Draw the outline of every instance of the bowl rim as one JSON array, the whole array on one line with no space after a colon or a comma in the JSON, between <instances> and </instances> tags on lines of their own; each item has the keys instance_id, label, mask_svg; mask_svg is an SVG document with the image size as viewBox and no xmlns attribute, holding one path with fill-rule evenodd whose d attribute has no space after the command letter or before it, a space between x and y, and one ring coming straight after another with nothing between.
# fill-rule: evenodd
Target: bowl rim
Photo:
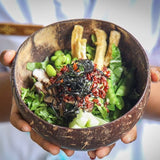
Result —
<instances>
[{"instance_id":1,"label":"bowl rim","mask_svg":"<svg viewBox=\"0 0 160 160\"><path fill-rule=\"evenodd\" d=\"M29 39L35 35L40 31L49 27L52 26L59 24L82 21L94 21L103 23L107 23L112 25L116 27L114 28L118 28L122 30L128 34L135 42L139 47L143 53L143 57L144 56L147 68L147 77L143 92L141 96L137 102L131 109L121 116L115 120L106 123L102 125L95 126L86 128L71 128L63 126L55 125L57 124L52 124L46 121L39 117L31 111L21 98L20 94L19 94L17 85L16 84L16 80L11 78L11 81L13 81L12 86L12 92L14 93L17 105L17 106L19 105L18 101L23 105L32 116L37 118L39 122L40 121L41 121L47 125L49 125L53 127L57 127L60 129L67 130L65 129L75 130L79 130L79 131L83 130L88 130L101 127L103 126L107 126L109 124L111 125L115 123L121 119L128 114L130 114L134 109L142 100L143 99L148 88L147 87L148 83L150 83L150 72L149 61L146 53L142 46L136 38L128 31L122 27L112 22L107 21L98 19L84 18L77 19L76 17L76 19L72 19L64 20L52 23L36 31L29 36L19 47L16 53L16 55L12 63L11 70L11 77L15 77L16 71L15 73L16 60L20 51L20 50L23 46Z\"/></svg>"}]
</instances>

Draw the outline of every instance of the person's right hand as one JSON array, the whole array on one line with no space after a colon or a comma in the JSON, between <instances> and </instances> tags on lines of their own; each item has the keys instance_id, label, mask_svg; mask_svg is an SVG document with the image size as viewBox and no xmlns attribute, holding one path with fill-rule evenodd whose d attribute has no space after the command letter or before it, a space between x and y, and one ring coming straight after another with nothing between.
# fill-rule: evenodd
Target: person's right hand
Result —
<instances>
[{"instance_id":1,"label":"person's right hand","mask_svg":"<svg viewBox=\"0 0 160 160\"><path fill-rule=\"evenodd\" d=\"M32 129L31 127L22 117L15 102L14 98L12 98L12 107L10 117L10 121L14 127L16 127L18 130L26 132L30 132L31 139L39 145L45 150L49 152L54 155L58 154L61 148L49 142L44 139L33 130ZM0 55L0 61L3 65L7 66L11 66L12 62L15 57L16 53L14 50L4 50ZM65 155L69 156L73 155L74 151L65 149L61 149L67 154Z\"/></svg>"},{"instance_id":2,"label":"person's right hand","mask_svg":"<svg viewBox=\"0 0 160 160\"><path fill-rule=\"evenodd\" d=\"M151 78L152 82L159 82L160 80L160 67L156 66L158 67L154 66L151 66L151 70L150 68L151 74Z\"/></svg>"},{"instance_id":3,"label":"person's right hand","mask_svg":"<svg viewBox=\"0 0 160 160\"><path fill-rule=\"evenodd\" d=\"M143 117L149 119L156 120L156 121L158 120L159 122L160 118L160 99L159 95L160 85L160 67L156 66L151 66L150 70L151 72L151 79L152 81L151 85L151 89L149 98L145 112Z\"/></svg>"}]
</instances>

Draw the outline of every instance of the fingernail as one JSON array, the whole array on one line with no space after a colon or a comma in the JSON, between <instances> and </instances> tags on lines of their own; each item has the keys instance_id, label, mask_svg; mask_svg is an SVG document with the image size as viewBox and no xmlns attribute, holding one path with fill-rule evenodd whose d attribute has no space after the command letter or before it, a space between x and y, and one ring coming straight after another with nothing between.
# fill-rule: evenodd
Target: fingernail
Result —
<instances>
[{"instance_id":1,"label":"fingernail","mask_svg":"<svg viewBox=\"0 0 160 160\"><path fill-rule=\"evenodd\" d=\"M73 155L74 151L71 150L66 152L64 153L69 157Z\"/></svg>"},{"instance_id":2,"label":"fingernail","mask_svg":"<svg viewBox=\"0 0 160 160\"><path fill-rule=\"evenodd\" d=\"M29 132L30 131L30 127L26 126L22 126L21 130L24 132Z\"/></svg>"},{"instance_id":3,"label":"fingernail","mask_svg":"<svg viewBox=\"0 0 160 160\"><path fill-rule=\"evenodd\" d=\"M133 142L136 138L135 136L127 136L126 138L126 142L129 143Z\"/></svg>"},{"instance_id":4,"label":"fingernail","mask_svg":"<svg viewBox=\"0 0 160 160\"><path fill-rule=\"evenodd\" d=\"M50 150L51 155L52 154L55 155L59 154L60 150L58 149L54 149L56 148Z\"/></svg>"}]
</instances>

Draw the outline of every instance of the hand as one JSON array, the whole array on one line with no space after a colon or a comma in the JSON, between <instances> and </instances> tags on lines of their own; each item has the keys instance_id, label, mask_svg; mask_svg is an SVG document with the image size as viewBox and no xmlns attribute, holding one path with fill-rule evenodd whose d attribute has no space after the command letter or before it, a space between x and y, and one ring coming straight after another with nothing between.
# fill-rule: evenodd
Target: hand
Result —
<instances>
[{"instance_id":1,"label":"hand","mask_svg":"<svg viewBox=\"0 0 160 160\"><path fill-rule=\"evenodd\" d=\"M151 72L151 78L152 82L159 82L160 80L160 67L158 67L152 66L150 70Z\"/></svg>"},{"instance_id":2,"label":"hand","mask_svg":"<svg viewBox=\"0 0 160 160\"><path fill-rule=\"evenodd\" d=\"M146 110L145 111L144 118L149 119L151 119L155 121L155 120L158 121L160 120L160 100L159 96L160 84L160 67L158 67L152 66L150 70L151 72L151 79L152 81L151 86L151 90L149 100L147 104Z\"/></svg>"},{"instance_id":3,"label":"hand","mask_svg":"<svg viewBox=\"0 0 160 160\"><path fill-rule=\"evenodd\" d=\"M12 98L12 107L10 116L10 120L13 126L17 128L18 130L26 132L30 132L31 139L39 145L45 150L49 152L54 155L58 154L61 148L45 140L33 130L32 129L31 127L22 117L15 102L14 98ZM11 64L16 54L17 53L13 50L4 50L0 55L0 61L3 65L7 66L11 66ZM66 153L67 156L71 156L74 152L75 151L65 149L61 149Z\"/></svg>"}]
</instances>

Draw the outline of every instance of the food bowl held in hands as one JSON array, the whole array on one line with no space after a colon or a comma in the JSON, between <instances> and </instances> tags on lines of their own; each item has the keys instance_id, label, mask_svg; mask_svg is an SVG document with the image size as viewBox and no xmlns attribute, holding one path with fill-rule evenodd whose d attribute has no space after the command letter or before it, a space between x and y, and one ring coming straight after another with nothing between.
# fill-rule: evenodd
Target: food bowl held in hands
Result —
<instances>
[{"instance_id":1,"label":"food bowl held in hands","mask_svg":"<svg viewBox=\"0 0 160 160\"><path fill-rule=\"evenodd\" d=\"M75 20L71 20L59 22L49 25L39 30L33 34L21 45L13 62L11 78L13 94L16 100L17 105L22 116L32 127L35 131L48 141L57 145L64 148L75 150L91 150L96 149L100 147L109 145L117 141L122 135L124 133L130 130L138 121L141 117L143 113L149 96L150 90L150 76L149 65L147 57L145 52L142 47L136 39L128 32L124 29L112 23L104 21L99 20L87 19L77 19ZM77 128L79 129L65 127L53 124L51 124L35 115L22 100L21 93L21 88L31 88L33 84L31 77L31 72L26 69L27 63L30 62L40 62L44 60L47 56L49 57L56 51L61 49L62 50L66 49L71 50L71 35L75 25L79 25L83 26L84 30L83 37L90 43L90 37L93 33L96 28L101 29L109 35L112 30L116 30L121 34L121 38L119 44L119 48L121 52L123 62L128 66L134 66L136 73L134 81L136 81L136 89L139 94L139 98L129 110L124 114L118 118L108 123L102 125L86 128Z\"/></svg>"}]
</instances>

